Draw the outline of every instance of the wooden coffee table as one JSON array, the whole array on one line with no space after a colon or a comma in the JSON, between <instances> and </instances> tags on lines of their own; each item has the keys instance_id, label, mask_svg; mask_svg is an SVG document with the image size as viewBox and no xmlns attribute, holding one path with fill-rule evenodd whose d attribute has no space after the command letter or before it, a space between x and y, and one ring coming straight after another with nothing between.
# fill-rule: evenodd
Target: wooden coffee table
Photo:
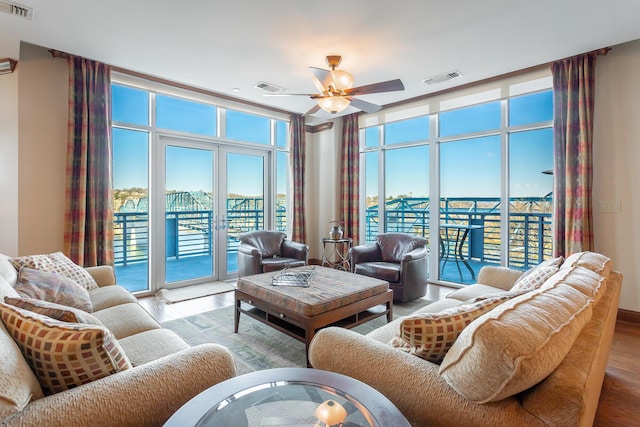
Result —
<instances>
[{"instance_id":1,"label":"wooden coffee table","mask_svg":"<svg viewBox=\"0 0 640 427\"><path fill-rule=\"evenodd\" d=\"M278 368L258 371L235 377L217 384L202 392L183 405L164 425L166 427L205 426L229 426L302 425L308 426L325 425L322 412L318 410L320 406L345 409L341 414L335 414L328 424L370 427L392 426L397 427L410 427L409 423L397 408L381 393L364 383L341 374L316 369L294 368Z\"/></svg>"},{"instance_id":2,"label":"wooden coffee table","mask_svg":"<svg viewBox=\"0 0 640 427\"><path fill-rule=\"evenodd\" d=\"M284 286L274 286L271 279L280 272L272 272L239 278L235 292L235 308L234 331L238 332L240 314L243 313L284 333L306 344L307 364L310 368L308 356L309 345L317 330L329 326L338 326L346 328L352 328L375 318L386 315L388 323L392 320L393 304L393 291L388 289L388 282L381 280L325 267L315 266L292 268L290 271L315 269L313 278L308 287Z\"/></svg>"}]
</instances>

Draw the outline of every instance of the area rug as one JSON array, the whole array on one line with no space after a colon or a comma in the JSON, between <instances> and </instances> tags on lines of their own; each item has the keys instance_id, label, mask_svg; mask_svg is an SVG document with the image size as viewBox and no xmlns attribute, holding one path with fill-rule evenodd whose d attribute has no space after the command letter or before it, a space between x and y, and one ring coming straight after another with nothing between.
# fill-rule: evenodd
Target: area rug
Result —
<instances>
[{"instance_id":1,"label":"area rug","mask_svg":"<svg viewBox=\"0 0 640 427\"><path fill-rule=\"evenodd\" d=\"M231 291L235 289L235 281L231 282L214 282L195 285L173 289L160 289L156 294L157 297L167 304L199 298L212 295Z\"/></svg>"},{"instance_id":2,"label":"area rug","mask_svg":"<svg viewBox=\"0 0 640 427\"><path fill-rule=\"evenodd\" d=\"M306 367L305 347L303 343L280 332L246 315L241 315L238 334L233 332L234 314L232 305L224 308L166 322L161 325L175 332L191 345L195 345L203 343L215 343L223 345L231 350L235 357L239 374L266 369L288 367ZM394 318L407 315L424 306L428 305L430 301L419 299L403 304L394 304ZM386 317L382 316L358 326L352 330L365 334L386 323Z\"/></svg>"}]
</instances>

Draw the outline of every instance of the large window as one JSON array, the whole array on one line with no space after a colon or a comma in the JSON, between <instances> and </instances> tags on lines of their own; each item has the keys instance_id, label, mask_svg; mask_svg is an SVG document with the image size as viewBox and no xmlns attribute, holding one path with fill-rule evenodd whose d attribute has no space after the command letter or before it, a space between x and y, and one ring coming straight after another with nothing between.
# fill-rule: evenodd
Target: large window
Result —
<instances>
[{"instance_id":1,"label":"large window","mask_svg":"<svg viewBox=\"0 0 640 427\"><path fill-rule=\"evenodd\" d=\"M363 232L367 242L373 241L378 233L399 231L422 235L430 241L430 280L466 284L475 282L477 272L484 265L493 264L525 269L551 256L551 239L553 144L551 127L553 111L550 77L536 77L529 81L497 82L470 94L468 90L457 97L455 93L424 101L430 113L386 122L382 115L365 117L361 121L361 144L363 187ZM387 116L402 117L401 106Z\"/></svg>"},{"instance_id":2,"label":"large window","mask_svg":"<svg viewBox=\"0 0 640 427\"><path fill-rule=\"evenodd\" d=\"M237 271L237 235L249 227L274 228L287 231L287 212L289 193L289 125L286 116L275 117L258 109L249 112L227 107L224 102L203 95L156 85L150 82L136 81L134 87L127 76L118 76L112 85L113 158L115 228L114 233L115 265L119 283L135 292L154 291L161 287L191 284L199 280L223 280Z\"/></svg>"}]
</instances>

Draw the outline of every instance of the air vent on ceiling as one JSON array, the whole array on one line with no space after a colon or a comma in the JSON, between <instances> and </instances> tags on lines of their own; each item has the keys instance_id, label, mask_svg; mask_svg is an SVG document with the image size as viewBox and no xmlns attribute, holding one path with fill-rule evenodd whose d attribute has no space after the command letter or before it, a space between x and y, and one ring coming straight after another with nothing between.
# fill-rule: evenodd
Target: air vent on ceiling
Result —
<instances>
[{"instance_id":1,"label":"air vent on ceiling","mask_svg":"<svg viewBox=\"0 0 640 427\"><path fill-rule=\"evenodd\" d=\"M288 92L288 90L279 86L262 81L255 84L254 87L270 92Z\"/></svg>"},{"instance_id":2,"label":"air vent on ceiling","mask_svg":"<svg viewBox=\"0 0 640 427\"><path fill-rule=\"evenodd\" d=\"M462 75L459 71L455 70L446 73L440 74L424 80L422 81L426 84L435 84L440 83L457 78L462 76Z\"/></svg>"},{"instance_id":3,"label":"air vent on ceiling","mask_svg":"<svg viewBox=\"0 0 640 427\"><path fill-rule=\"evenodd\" d=\"M3 12L20 17L30 20L32 20L33 16L33 8L28 7L26 6L20 5L16 3L4 1L0 1L0 11Z\"/></svg>"}]
</instances>

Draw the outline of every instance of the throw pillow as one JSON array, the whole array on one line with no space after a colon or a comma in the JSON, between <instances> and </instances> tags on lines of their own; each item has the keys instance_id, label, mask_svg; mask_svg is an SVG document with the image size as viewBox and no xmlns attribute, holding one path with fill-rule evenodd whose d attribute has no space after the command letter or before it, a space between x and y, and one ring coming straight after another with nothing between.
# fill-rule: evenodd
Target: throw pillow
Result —
<instances>
[{"instance_id":1,"label":"throw pillow","mask_svg":"<svg viewBox=\"0 0 640 427\"><path fill-rule=\"evenodd\" d=\"M118 343L106 327L62 322L0 302L0 316L7 330L17 344L27 362L35 374L45 394L49 395L87 383L130 368L131 364Z\"/></svg>"},{"instance_id":2,"label":"throw pillow","mask_svg":"<svg viewBox=\"0 0 640 427\"><path fill-rule=\"evenodd\" d=\"M594 252L587 251L571 254L573 255L568 256L561 268L564 269L578 266L585 267L597 273L606 278L608 278L612 269L612 262L610 258L604 255Z\"/></svg>"},{"instance_id":3,"label":"throw pillow","mask_svg":"<svg viewBox=\"0 0 640 427\"><path fill-rule=\"evenodd\" d=\"M3 301L7 304L49 317L60 321L74 323L81 323L100 326L103 326L102 322L94 316L84 311L63 305L31 298L19 298L5 297Z\"/></svg>"},{"instance_id":4,"label":"throw pillow","mask_svg":"<svg viewBox=\"0 0 640 427\"><path fill-rule=\"evenodd\" d=\"M534 272L537 268L553 267L560 268L564 261L564 257L560 256L561 257L550 258L541 262L537 265L531 268L524 272L520 278L521 279Z\"/></svg>"},{"instance_id":5,"label":"throw pillow","mask_svg":"<svg viewBox=\"0 0 640 427\"><path fill-rule=\"evenodd\" d=\"M521 276L515 283L511 290L512 291L529 291L537 289L543 285L546 281L558 271L558 266L549 266L539 267L539 266L533 268L529 274Z\"/></svg>"},{"instance_id":6,"label":"throw pillow","mask_svg":"<svg viewBox=\"0 0 640 427\"><path fill-rule=\"evenodd\" d=\"M21 296L60 304L80 309L87 312L91 312L93 308L89 293L86 289L78 284L73 280L60 274L26 268L21 268L15 289Z\"/></svg>"},{"instance_id":7,"label":"throw pillow","mask_svg":"<svg viewBox=\"0 0 640 427\"><path fill-rule=\"evenodd\" d=\"M502 304L464 329L440 365L439 373L450 386L466 399L480 404L498 401L521 392L540 382L557 368L570 350L576 338L591 318L593 300L571 286L559 282L552 286L545 286Z\"/></svg>"},{"instance_id":8,"label":"throw pillow","mask_svg":"<svg viewBox=\"0 0 640 427\"><path fill-rule=\"evenodd\" d=\"M465 304L447 309L437 313L425 313L408 316L402 320L397 335L391 340L390 345L404 351L438 364L442 361L449 350L464 328L476 319L510 298L506 296L498 296L470 304Z\"/></svg>"},{"instance_id":9,"label":"throw pillow","mask_svg":"<svg viewBox=\"0 0 640 427\"><path fill-rule=\"evenodd\" d=\"M83 268L79 266L72 261L61 252L57 252L52 254L42 255L35 255L13 258L12 257L11 262L18 271L25 267L50 272L57 273L71 279L88 290L98 289L98 285L90 274Z\"/></svg>"}]
</instances>

